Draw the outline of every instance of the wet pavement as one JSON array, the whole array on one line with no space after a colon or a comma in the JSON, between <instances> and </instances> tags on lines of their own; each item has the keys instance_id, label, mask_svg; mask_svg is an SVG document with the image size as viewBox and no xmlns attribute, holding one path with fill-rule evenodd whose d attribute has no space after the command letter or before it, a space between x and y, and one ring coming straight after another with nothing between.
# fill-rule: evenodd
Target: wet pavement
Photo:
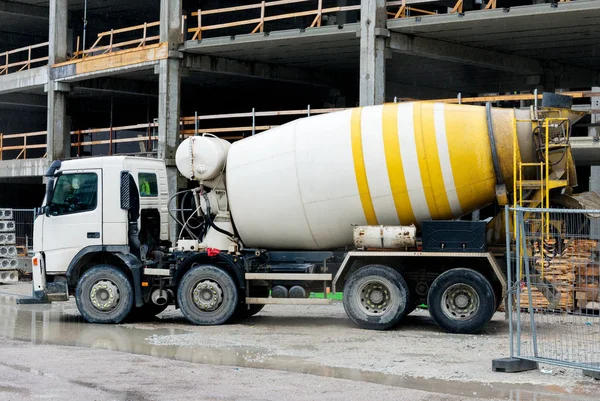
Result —
<instances>
[{"instance_id":1,"label":"wet pavement","mask_svg":"<svg viewBox=\"0 0 600 401\"><path fill-rule=\"evenodd\" d=\"M156 319L150 322L115 325L97 325L85 323L79 314L73 301L48 305L16 305L16 299L29 289L22 285L12 287L0 286L0 338L22 341L37 344L49 344L109 350L203 364L278 370L399 387L436 393L460 396L467 398L526 400L597 400L598 396L571 388L567 389L556 385L515 384L495 382L489 383L414 377L383 373L348 367L330 366L302 356L271 354L266 358L264 348L247 343L223 340L223 344L219 344L218 328L207 329L189 325L178 312L165 313L166 317ZM251 319L236 325L236 336L244 336L244 329L250 333L257 323ZM189 343L167 340L183 338L197 335L197 341ZM321 326L316 329L327 336L327 326ZM336 329L341 331L350 324L342 320L341 326ZM331 319L329 324L336 325L336 319ZM310 343L302 351L310 350ZM201 340L204 333L207 341ZM205 342L208 346L201 346Z\"/></svg>"}]
</instances>

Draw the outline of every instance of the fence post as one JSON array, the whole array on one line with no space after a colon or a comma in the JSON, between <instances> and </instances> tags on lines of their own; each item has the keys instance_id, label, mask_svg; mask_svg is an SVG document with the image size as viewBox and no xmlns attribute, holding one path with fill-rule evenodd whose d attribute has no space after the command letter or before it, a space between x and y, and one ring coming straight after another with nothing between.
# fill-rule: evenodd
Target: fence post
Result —
<instances>
[{"instance_id":1,"label":"fence post","mask_svg":"<svg viewBox=\"0 0 600 401\"><path fill-rule=\"evenodd\" d=\"M202 40L202 21L201 14L202 10L200 9L197 10L197 15L198 29L192 39L192 40L196 39L197 40Z\"/></svg>"},{"instance_id":2,"label":"fence post","mask_svg":"<svg viewBox=\"0 0 600 401\"><path fill-rule=\"evenodd\" d=\"M141 46L145 46L146 45L147 29L147 22L144 22L143 34L143 38L141 44Z\"/></svg>"},{"instance_id":3,"label":"fence post","mask_svg":"<svg viewBox=\"0 0 600 401\"><path fill-rule=\"evenodd\" d=\"M9 62L9 54L8 52L4 53L6 54L6 61L5 74L8 74Z\"/></svg>"},{"instance_id":4,"label":"fence post","mask_svg":"<svg viewBox=\"0 0 600 401\"><path fill-rule=\"evenodd\" d=\"M77 36L76 46L76 50L73 56L75 56L72 58L77 58L79 54L80 40L80 36Z\"/></svg>"},{"instance_id":5,"label":"fence post","mask_svg":"<svg viewBox=\"0 0 600 401\"><path fill-rule=\"evenodd\" d=\"M308 105L307 106L307 116L310 117L311 115L311 108L310 104Z\"/></svg>"},{"instance_id":6,"label":"fence post","mask_svg":"<svg viewBox=\"0 0 600 401\"><path fill-rule=\"evenodd\" d=\"M256 118L255 112L255 108L252 108L252 135L255 135L256 131L256 126L255 122Z\"/></svg>"},{"instance_id":7,"label":"fence post","mask_svg":"<svg viewBox=\"0 0 600 401\"><path fill-rule=\"evenodd\" d=\"M23 159L26 159L27 143L27 137L25 134L24 138L23 151Z\"/></svg>"},{"instance_id":8,"label":"fence post","mask_svg":"<svg viewBox=\"0 0 600 401\"><path fill-rule=\"evenodd\" d=\"M261 11L260 32L263 33L264 31L264 26L265 20L264 22L265 14L265 1L262 1L261 6Z\"/></svg>"},{"instance_id":9,"label":"fence post","mask_svg":"<svg viewBox=\"0 0 600 401\"><path fill-rule=\"evenodd\" d=\"M4 160L3 159L3 133L0 133L0 161Z\"/></svg>"},{"instance_id":10,"label":"fence post","mask_svg":"<svg viewBox=\"0 0 600 401\"><path fill-rule=\"evenodd\" d=\"M317 22L317 26L319 27L321 26L322 18L322 12L323 0L319 0L318 3L318 7Z\"/></svg>"},{"instance_id":11,"label":"fence post","mask_svg":"<svg viewBox=\"0 0 600 401\"><path fill-rule=\"evenodd\" d=\"M27 69L30 69L31 65L31 44L28 48L28 58Z\"/></svg>"},{"instance_id":12,"label":"fence post","mask_svg":"<svg viewBox=\"0 0 600 401\"><path fill-rule=\"evenodd\" d=\"M112 53L113 39L113 31L115 30L111 29L110 36L109 51L107 52Z\"/></svg>"},{"instance_id":13,"label":"fence post","mask_svg":"<svg viewBox=\"0 0 600 401\"><path fill-rule=\"evenodd\" d=\"M198 113L196 109L195 113L194 126L194 132L195 136L198 136L198 118Z\"/></svg>"}]
</instances>

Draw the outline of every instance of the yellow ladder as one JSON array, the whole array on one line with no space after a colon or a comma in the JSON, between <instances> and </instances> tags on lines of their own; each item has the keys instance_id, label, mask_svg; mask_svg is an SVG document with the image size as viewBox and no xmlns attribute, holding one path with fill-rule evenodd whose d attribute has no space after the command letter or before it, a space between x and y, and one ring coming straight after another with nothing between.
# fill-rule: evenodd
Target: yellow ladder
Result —
<instances>
[{"instance_id":1,"label":"yellow ladder","mask_svg":"<svg viewBox=\"0 0 600 401\"><path fill-rule=\"evenodd\" d=\"M550 168L552 163L550 156L556 149L569 147L568 141L570 130L570 122L568 118L558 117L547 117L537 121L540 131L543 135L543 149L542 155L538 153L538 162L522 162L518 150L517 122L535 123L536 120L521 120L513 119L513 193L514 207L545 208L550 208L550 190L568 186L568 176L564 179L552 178ZM542 266L541 275L544 276L544 244L549 237L550 227L549 212L539 213L539 218L527 218L528 221L537 223L540 230L540 236L539 249L541 253ZM539 179L523 179L524 171L528 168L539 168ZM534 196L524 197L524 190L535 190ZM559 129L559 135L555 135L551 142L551 129ZM514 232L516 237L517 224L515 211L513 218ZM519 262L519 278L522 274L522 270Z\"/></svg>"}]
</instances>

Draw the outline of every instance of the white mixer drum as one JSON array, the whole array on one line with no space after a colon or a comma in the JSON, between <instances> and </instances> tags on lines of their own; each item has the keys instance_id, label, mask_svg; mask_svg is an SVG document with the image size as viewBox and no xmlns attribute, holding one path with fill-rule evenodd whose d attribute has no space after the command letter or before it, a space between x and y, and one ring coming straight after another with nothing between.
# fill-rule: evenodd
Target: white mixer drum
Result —
<instances>
[{"instance_id":1,"label":"white mixer drum","mask_svg":"<svg viewBox=\"0 0 600 401\"><path fill-rule=\"evenodd\" d=\"M360 108L301 119L235 143L230 148L227 164L227 192L234 224L246 246L280 249L330 249L353 244L353 225L409 225L432 219L453 219L492 202L495 195L495 178L484 107L427 103L403 103Z\"/></svg>"},{"instance_id":2,"label":"white mixer drum","mask_svg":"<svg viewBox=\"0 0 600 401\"><path fill-rule=\"evenodd\" d=\"M217 178L220 173L224 171L226 161L228 152L231 145L228 141L210 136L192 136L184 140L179 146L176 153L176 164L179 171L182 175L191 180L202 181L211 180Z\"/></svg>"}]
</instances>

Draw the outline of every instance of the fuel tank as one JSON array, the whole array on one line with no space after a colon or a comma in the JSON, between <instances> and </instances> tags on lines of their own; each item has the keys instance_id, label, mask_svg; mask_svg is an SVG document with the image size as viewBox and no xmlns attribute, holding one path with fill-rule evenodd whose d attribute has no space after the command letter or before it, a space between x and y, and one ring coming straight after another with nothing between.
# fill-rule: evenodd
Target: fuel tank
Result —
<instances>
[{"instance_id":1,"label":"fuel tank","mask_svg":"<svg viewBox=\"0 0 600 401\"><path fill-rule=\"evenodd\" d=\"M246 246L282 249L330 249L353 244L353 225L419 225L422 221L432 219L452 219L487 205L494 200L498 176L508 188L512 187L513 147L526 147L529 155L531 144L531 124L519 130L518 140L512 135L517 126L514 109L490 109L491 119L487 118L486 107L418 102L365 107L300 119L232 144L227 157L226 180L229 204L235 226ZM490 136L494 137L498 173L495 172Z\"/></svg>"}]
</instances>

